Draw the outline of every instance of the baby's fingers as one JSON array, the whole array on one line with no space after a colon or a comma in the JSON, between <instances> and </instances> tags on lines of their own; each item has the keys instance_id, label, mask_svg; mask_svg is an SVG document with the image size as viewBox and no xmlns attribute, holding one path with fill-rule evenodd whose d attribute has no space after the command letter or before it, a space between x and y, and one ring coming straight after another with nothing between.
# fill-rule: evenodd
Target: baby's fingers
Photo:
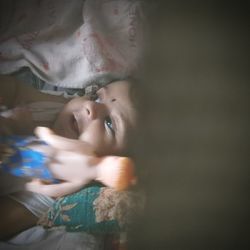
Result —
<instances>
[{"instance_id":1,"label":"baby's fingers","mask_svg":"<svg viewBox=\"0 0 250 250\"><path fill-rule=\"evenodd\" d=\"M81 141L67 138L54 134L53 131L45 127L37 127L34 132L38 137L46 142L53 147L57 149L62 150L76 152L83 153L89 155L93 155L93 151L88 143Z\"/></svg>"}]
</instances>

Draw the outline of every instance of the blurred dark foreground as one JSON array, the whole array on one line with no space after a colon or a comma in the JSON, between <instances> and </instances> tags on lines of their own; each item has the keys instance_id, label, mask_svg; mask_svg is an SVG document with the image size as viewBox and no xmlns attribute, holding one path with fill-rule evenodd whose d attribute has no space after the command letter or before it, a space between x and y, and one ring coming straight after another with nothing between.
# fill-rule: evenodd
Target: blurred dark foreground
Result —
<instances>
[{"instance_id":1,"label":"blurred dark foreground","mask_svg":"<svg viewBox=\"0 0 250 250\"><path fill-rule=\"evenodd\" d=\"M250 249L249 196L249 171L250 114L249 50L249 1L222 2L218 1L158 1L158 6L152 10L151 23L152 34L148 44L150 48L147 60L147 66L143 75L144 79L140 90L143 95L143 125L137 145L138 164L143 175L147 174L144 183L148 196L144 217L138 218L129 235L131 249L155 250L160 249L176 250L211 249Z\"/></svg>"}]
</instances>

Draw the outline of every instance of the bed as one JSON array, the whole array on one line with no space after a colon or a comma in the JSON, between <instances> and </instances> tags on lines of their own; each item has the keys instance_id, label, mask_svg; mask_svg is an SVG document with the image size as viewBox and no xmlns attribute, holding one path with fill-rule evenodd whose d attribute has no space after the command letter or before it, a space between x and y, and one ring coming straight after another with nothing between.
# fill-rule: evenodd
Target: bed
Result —
<instances>
[{"instance_id":1,"label":"bed","mask_svg":"<svg viewBox=\"0 0 250 250\"><path fill-rule=\"evenodd\" d=\"M0 74L11 74L41 90L53 93L63 92L67 95L83 95L86 87L95 84L104 85L114 80L137 74L143 49L143 34L142 30L144 19L143 9L140 1L132 1L76 0L70 1L52 0L32 1L28 0L20 1L1 2L0 15L1 19L0 32ZM37 226L18 235L10 241L0 243L0 249L105 249L116 249L126 241L125 233L130 219L134 216L133 212L142 209L144 201L140 192L132 191L117 192L111 189L95 183L74 194L58 199L50 209L41 217Z\"/></svg>"}]
</instances>

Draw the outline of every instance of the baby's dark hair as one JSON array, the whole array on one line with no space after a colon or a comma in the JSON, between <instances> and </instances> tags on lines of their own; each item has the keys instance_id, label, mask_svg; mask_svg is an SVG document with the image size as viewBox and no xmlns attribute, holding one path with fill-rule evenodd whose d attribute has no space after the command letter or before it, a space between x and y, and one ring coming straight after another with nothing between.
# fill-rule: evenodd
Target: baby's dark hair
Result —
<instances>
[{"instance_id":1,"label":"baby's dark hair","mask_svg":"<svg viewBox=\"0 0 250 250\"><path fill-rule=\"evenodd\" d=\"M141 80L135 77L129 77L119 79L117 80L126 81L130 83L130 96L132 103L133 106L136 111L136 126L130 129L129 129L127 138L126 139L126 147L123 153L123 155L128 156L134 158L136 154L137 148L137 144L139 141L137 140L138 130L140 130L141 122L141 114L142 104L141 100L143 97L140 90L141 88Z\"/></svg>"},{"instance_id":2,"label":"baby's dark hair","mask_svg":"<svg viewBox=\"0 0 250 250\"><path fill-rule=\"evenodd\" d=\"M130 92L130 97L134 107L137 113L137 118L136 127L128 131L128 135L126 139L126 147L122 155L129 157L133 159L135 165L135 169L138 182L137 184L137 188L144 185L147 178L147 169L145 169L144 163L142 159L144 159L143 155L145 155L145 144L147 141L147 132L144 128L146 124L144 124L148 106L147 107L147 102L144 89L143 90L144 85L142 86L144 80L132 77L127 77L129 78L123 79L131 83Z\"/></svg>"}]
</instances>

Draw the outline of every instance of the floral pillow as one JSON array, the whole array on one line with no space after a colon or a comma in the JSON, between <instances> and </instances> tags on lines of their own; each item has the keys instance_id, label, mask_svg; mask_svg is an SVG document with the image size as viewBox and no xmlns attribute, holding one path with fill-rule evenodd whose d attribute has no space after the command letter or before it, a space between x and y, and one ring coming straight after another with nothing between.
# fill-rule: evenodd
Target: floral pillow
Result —
<instances>
[{"instance_id":1,"label":"floral pillow","mask_svg":"<svg viewBox=\"0 0 250 250\"><path fill-rule=\"evenodd\" d=\"M57 199L53 206L39 221L39 224L48 228L60 226L65 226L67 231L83 231L93 233L117 233L126 230L132 219L139 211L140 213L144 205L144 197L140 192L134 191L128 191L118 192L111 188L96 185L94 186L89 186L76 193Z\"/></svg>"}]
</instances>

